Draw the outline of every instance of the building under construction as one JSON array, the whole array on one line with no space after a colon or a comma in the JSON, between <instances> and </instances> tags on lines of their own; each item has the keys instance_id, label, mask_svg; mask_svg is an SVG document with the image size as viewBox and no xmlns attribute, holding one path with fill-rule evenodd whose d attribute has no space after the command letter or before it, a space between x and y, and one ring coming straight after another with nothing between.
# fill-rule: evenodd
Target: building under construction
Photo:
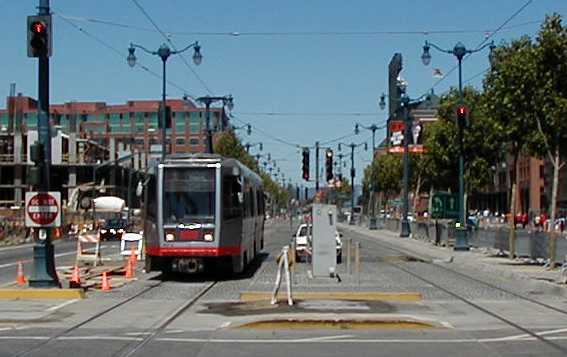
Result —
<instances>
[{"instance_id":1,"label":"building under construction","mask_svg":"<svg viewBox=\"0 0 567 357\"><path fill-rule=\"evenodd\" d=\"M159 118L160 100L131 100L124 104L110 105L103 102L69 102L50 106L52 172L51 177L52 190L61 191L63 201L67 202L77 187L93 187L93 181L105 195L115 195L126 199L129 205L133 203L128 188L135 187L135 176L146 167L150 158L161 152L161 131L158 126ZM22 207L24 203L24 192L31 189L26 179L28 168L34 163L29 159L30 147L37 139L37 100L15 93L13 85L11 94L7 99L6 109L0 109L0 207ZM184 99L172 99L166 101L171 110L171 119L166 131L168 153L202 152L206 151L206 109L197 107L192 101ZM210 109L211 128L215 133L228 129L228 117L223 107Z\"/></svg>"}]
</instances>

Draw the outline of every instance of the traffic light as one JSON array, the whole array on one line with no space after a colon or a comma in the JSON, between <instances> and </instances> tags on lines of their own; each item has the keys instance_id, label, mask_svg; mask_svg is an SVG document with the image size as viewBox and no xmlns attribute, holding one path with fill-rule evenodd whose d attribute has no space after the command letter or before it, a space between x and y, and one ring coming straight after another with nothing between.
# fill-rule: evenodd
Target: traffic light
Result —
<instances>
[{"instance_id":1,"label":"traffic light","mask_svg":"<svg viewBox=\"0 0 567 357\"><path fill-rule=\"evenodd\" d=\"M331 149L327 149L325 154L326 160L325 164L326 166L326 178L327 182L331 181L333 178L333 152Z\"/></svg>"},{"instance_id":2,"label":"traffic light","mask_svg":"<svg viewBox=\"0 0 567 357\"><path fill-rule=\"evenodd\" d=\"M466 126L468 125L468 111L467 107L463 105L459 105L457 108L457 120L459 124L462 124Z\"/></svg>"},{"instance_id":3,"label":"traffic light","mask_svg":"<svg viewBox=\"0 0 567 357\"><path fill-rule=\"evenodd\" d=\"M302 152L302 176L304 180L308 181L309 179L309 150L308 148L304 148Z\"/></svg>"},{"instance_id":4,"label":"traffic light","mask_svg":"<svg viewBox=\"0 0 567 357\"><path fill-rule=\"evenodd\" d=\"M51 15L38 15L36 16L28 16L27 20L28 29L27 33L28 47L28 57L50 57L52 54L52 26Z\"/></svg>"},{"instance_id":5,"label":"traffic light","mask_svg":"<svg viewBox=\"0 0 567 357\"><path fill-rule=\"evenodd\" d=\"M172 122L171 107L171 106L166 105L165 122L165 128L167 129L171 129ZM158 112L159 111L158 116L158 125L161 129L162 124L161 120L163 107L162 103L160 101Z\"/></svg>"},{"instance_id":6,"label":"traffic light","mask_svg":"<svg viewBox=\"0 0 567 357\"><path fill-rule=\"evenodd\" d=\"M34 142L34 143L30 145L30 159L35 165L28 168L28 183L35 187L39 186L42 181L42 177L41 168L45 157L44 154L43 144L38 142Z\"/></svg>"}]
</instances>

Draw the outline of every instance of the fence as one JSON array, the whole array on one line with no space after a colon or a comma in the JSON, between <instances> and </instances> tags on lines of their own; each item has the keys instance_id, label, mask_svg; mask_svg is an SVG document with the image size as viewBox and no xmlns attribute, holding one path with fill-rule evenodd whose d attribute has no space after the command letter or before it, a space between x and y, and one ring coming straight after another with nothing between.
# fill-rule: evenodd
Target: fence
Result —
<instances>
[{"instance_id":1,"label":"fence","mask_svg":"<svg viewBox=\"0 0 567 357\"><path fill-rule=\"evenodd\" d=\"M411 230L413 238L427 241L438 245L451 246L454 244L455 231L454 222L449 220L429 220L427 221L411 222ZM546 260L550 258L549 252L550 240L548 233L539 231L516 230L516 240L515 255L519 257L524 257L534 259L542 259ZM469 244L474 247L480 247L491 248L508 253L509 251L509 229L504 227L496 228L473 228L468 231ZM567 255L567 236L562 235L557 238L556 250L554 260L557 262L563 262ZM400 232L400 221L396 219L386 219L384 222L384 228L391 231Z\"/></svg>"}]
</instances>

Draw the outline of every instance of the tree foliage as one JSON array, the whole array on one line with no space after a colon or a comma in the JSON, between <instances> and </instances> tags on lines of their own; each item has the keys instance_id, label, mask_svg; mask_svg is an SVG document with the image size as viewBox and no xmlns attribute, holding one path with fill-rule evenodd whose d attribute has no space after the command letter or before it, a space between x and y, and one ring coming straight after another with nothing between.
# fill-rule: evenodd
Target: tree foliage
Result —
<instances>
[{"instance_id":1,"label":"tree foliage","mask_svg":"<svg viewBox=\"0 0 567 357\"><path fill-rule=\"evenodd\" d=\"M289 192L274 181L267 172L261 171L256 160L248 153L240 141L236 136L233 131L229 131L222 133L215 143L214 152L220 155L237 159L243 164L258 174L262 177L265 192L269 194L276 203L284 205L288 202L289 196Z\"/></svg>"},{"instance_id":2,"label":"tree foliage","mask_svg":"<svg viewBox=\"0 0 567 357\"><path fill-rule=\"evenodd\" d=\"M468 124L464 132L464 138L463 147L465 163L465 178L466 190L470 192L480 190L490 184L492 175L491 166L500 158L502 151L502 130L498 122L485 114L483 104L483 97L480 92L470 87L465 87L463 96L465 105L468 109ZM456 121L456 113L459 102L459 92L453 88L448 94L442 97L438 114L439 120L427 127L425 140L427 171L427 176L434 187L438 189L450 189L456 191L458 187L458 160L459 154L458 129Z\"/></svg>"}]
</instances>

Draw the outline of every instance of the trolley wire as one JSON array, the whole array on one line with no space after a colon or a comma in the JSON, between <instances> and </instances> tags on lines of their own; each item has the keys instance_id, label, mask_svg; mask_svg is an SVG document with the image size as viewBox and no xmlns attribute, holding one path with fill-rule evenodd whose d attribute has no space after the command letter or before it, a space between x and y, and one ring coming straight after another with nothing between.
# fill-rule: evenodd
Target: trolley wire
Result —
<instances>
[{"instance_id":1,"label":"trolley wire","mask_svg":"<svg viewBox=\"0 0 567 357\"><path fill-rule=\"evenodd\" d=\"M516 17L526 8L533 2L533 0L529 0L525 3L509 17L495 30L491 32L490 31L486 37L476 46L476 49L480 48L484 44L491 38L499 32L511 21ZM426 94L430 92L441 83L452 73L458 68L458 64L455 65L439 79L427 90ZM470 57L470 53L463 58L463 61Z\"/></svg>"},{"instance_id":2,"label":"trolley wire","mask_svg":"<svg viewBox=\"0 0 567 357\"><path fill-rule=\"evenodd\" d=\"M171 39L171 37L166 35L152 18L146 10L141 6L137 0L131 0L138 8L159 33L163 36L166 41L170 44L174 51L177 51L177 48ZM212 91L202 78L198 74L191 66L185 57L183 53L179 53L185 65L192 73L195 77L210 95L212 95Z\"/></svg>"},{"instance_id":3,"label":"trolley wire","mask_svg":"<svg viewBox=\"0 0 567 357\"><path fill-rule=\"evenodd\" d=\"M408 35L413 36L444 35L488 33L494 32L494 29L453 29L449 30L433 29L424 29L420 30L409 31L397 30L377 30L355 31L247 31L242 32L236 31L213 32L211 31L169 31L165 32L169 37L176 36L210 36L233 37L332 37L383 36L399 36ZM156 33L160 31L151 28L133 25L99 18L64 15L70 19L115 27L139 31ZM535 24L540 23L542 20L532 20L504 27L499 30L510 30Z\"/></svg>"},{"instance_id":4,"label":"trolley wire","mask_svg":"<svg viewBox=\"0 0 567 357\"><path fill-rule=\"evenodd\" d=\"M67 17L61 15L54 11L53 14L60 18L66 23L77 30L98 43L107 49L116 54L122 59L126 58L126 54L121 51L107 42L103 40L99 37L93 34L82 27L76 24L71 20ZM160 79L163 79L163 76L152 70L138 61L136 61L136 67L141 69L153 76ZM184 88L178 84L166 78L166 83L172 87L176 88L183 93L188 93L188 90Z\"/></svg>"}]
</instances>

